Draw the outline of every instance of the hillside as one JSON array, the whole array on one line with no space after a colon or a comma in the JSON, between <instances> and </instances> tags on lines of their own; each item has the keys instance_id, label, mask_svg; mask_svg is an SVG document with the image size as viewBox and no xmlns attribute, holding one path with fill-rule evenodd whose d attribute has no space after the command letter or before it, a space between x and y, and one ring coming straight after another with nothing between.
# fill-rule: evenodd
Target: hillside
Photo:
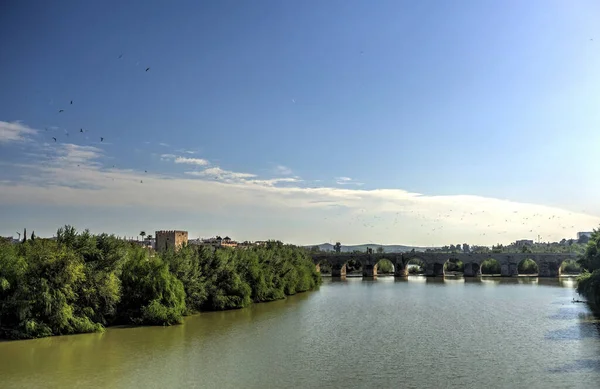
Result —
<instances>
[{"instance_id":1,"label":"hillside","mask_svg":"<svg viewBox=\"0 0 600 389\"><path fill-rule=\"evenodd\" d=\"M372 248L375 253L378 247L383 247L385 253L397 253L408 252L414 249L416 251L424 251L429 247L420 247L400 245L390 245L368 244L363 244L359 245L342 245L341 250L343 252L349 252L356 251L366 252L366 248ZM334 251L334 245L327 243L322 243L324 244L304 246L310 248L316 246L318 246L321 251Z\"/></svg>"}]
</instances>

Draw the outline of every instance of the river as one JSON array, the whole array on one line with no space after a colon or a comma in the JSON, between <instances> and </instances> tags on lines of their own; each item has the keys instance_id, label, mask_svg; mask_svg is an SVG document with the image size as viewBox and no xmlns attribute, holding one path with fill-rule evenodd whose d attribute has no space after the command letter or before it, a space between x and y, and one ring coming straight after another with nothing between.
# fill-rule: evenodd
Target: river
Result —
<instances>
[{"instance_id":1,"label":"river","mask_svg":"<svg viewBox=\"0 0 600 389\"><path fill-rule=\"evenodd\" d=\"M410 276L408 280L381 277L375 281L352 278L337 281L326 278L319 290L294 296L285 300L255 305L243 310L204 313L187 318L183 325L167 327L110 328L105 333L68 336L0 343L0 387L5 388L401 388L592 388L600 386L600 325L585 305L570 302L576 296L573 279L497 278L441 280Z\"/></svg>"}]
</instances>

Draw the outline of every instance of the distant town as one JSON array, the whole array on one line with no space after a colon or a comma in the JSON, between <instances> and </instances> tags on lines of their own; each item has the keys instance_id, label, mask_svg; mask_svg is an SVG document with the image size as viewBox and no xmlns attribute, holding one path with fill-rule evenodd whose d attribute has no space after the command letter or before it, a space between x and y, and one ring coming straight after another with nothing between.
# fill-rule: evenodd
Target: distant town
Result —
<instances>
[{"instance_id":1,"label":"distant town","mask_svg":"<svg viewBox=\"0 0 600 389\"><path fill-rule=\"evenodd\" d=\"M314 251L363 252L370 252L374 251L389 253L414 251L433 252L449 252L480 253L491 252L500 248L504 251L512 249L516 251L521 252L537 248L552 247L568 247L574 244L586 244L593 232L578 232L576 238L565 238L557 242L542 242L539 236L537 240L529 239L518 240L508 245L497 244L490 247L484 246L470 245L466 243L434 247L425 247L398 245L366 244L358 245L343 245L338 242L334 245L329 243L304 246ZM189 239L187 230L161 230L155 232L155 236L142 231L136 236L124 236L119 238L152 250L163 251L172 248L176 250L183 245L204 246L215 248L227 247L232 248L245 248L267 244L267 240L251 241L235 241L228 236L222 237L218 235L213 237ZM17 233L17 237L12 236L0 238L13 243L17 243L31 237L26 235L28 230L24 229L23 234ZM35 237L35 231L30 235ZM47 239L56 239L52 237Z\"/></svg>"}]
</instances>

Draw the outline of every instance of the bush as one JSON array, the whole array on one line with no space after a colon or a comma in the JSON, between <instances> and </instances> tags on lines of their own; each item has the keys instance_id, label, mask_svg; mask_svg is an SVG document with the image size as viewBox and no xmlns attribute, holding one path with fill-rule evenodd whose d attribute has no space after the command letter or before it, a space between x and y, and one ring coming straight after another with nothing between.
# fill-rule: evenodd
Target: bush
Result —
<instances>
[{"instance_id":1,"label":"bush","mask_svg":"<svg viewBox=\"0 0 600 389\"><path fill-rule=\"evenodd\" d=\"M564 274L577 274L581 273L581 266L574 260L569 260L562 263L561 268L561 273Z\"/></svg>"},{"instance_id":2,"label":"bush","mask_svg":"<svg viewBox=\"0 0 600 389\"><path fill-rule=\"evenodd\" d=\"M158 257L148 258L142 249L137 249L135 254L123 267L121 278L122 288L122 298L118 308L120 321L124 323L139 324L169 325L181 322L186 310L184 288L182 282L169 272L169 266Z\"/></svg>"},{"instance_id":3,"label":"bush","mask_svg":"<svg viewBox=\"0 0 600 389\"><path fill-rule=\"evenodd\" d=\"M518 267L518 273L521 274L537 274L539 273L539 269L536 263L531 259L527 258L519 263L517 267Z\"/></svg>"},{"instance_id":4,"label":"bush","mask_svg":"<svg viewBox=\"0 0 600 389\"><path fill-rule=\"evenodd\" d=\"M500 264L497 260L491 259L489 259L481 263L481 274L500 274L501 272Z\"/></svg>"},{"instance_id":5,"label":"bush","mask_svg":"<svg viewBox=\"0 0 600 389\"><path fill-rule=\"evenodd\" d=\"M377 267L377 272L381 274L388 274L393 272L394 270L392 262L386 259L383 259L378 262Z\"/></svg>"}]
</instances>

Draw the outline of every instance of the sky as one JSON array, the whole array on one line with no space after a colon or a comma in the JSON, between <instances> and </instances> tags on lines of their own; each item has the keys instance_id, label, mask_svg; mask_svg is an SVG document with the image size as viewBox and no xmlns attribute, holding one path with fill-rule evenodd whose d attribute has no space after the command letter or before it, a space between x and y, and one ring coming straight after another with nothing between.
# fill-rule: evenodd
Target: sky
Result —
<instances>
[{"instance_id":1,"label":"sky","mask_svg":"<svg viewBox=\"0 0 600 389\"><path fill-rule=\"evenodd\" d=\"M141 230L184 229L193 237L228 236L238 240L276 239L303 245L327 242L397 244L429 246L463 243L489 245L523 239L557 241L600 226L600 93L600 4L596 1L396 1L174 1L62 1L58 3L25 0L1 2L0 18L0 236L11 236L24 229L48 237L66 223L78 228L136 237Z\"/></svg>"}]
</instances>

